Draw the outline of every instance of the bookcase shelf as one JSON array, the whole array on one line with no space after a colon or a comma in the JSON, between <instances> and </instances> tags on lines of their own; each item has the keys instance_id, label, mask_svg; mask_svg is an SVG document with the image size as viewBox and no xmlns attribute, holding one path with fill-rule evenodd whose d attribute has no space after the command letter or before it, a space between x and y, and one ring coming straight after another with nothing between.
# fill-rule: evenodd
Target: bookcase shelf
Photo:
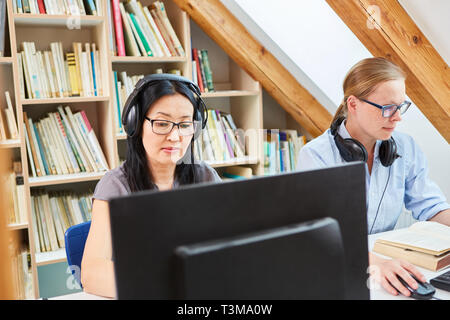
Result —
<instances>
[{"instance_id":1,"label":"bookcase shelf","mask_svg":"<svg viewBox=\"0 0 450 320\"><path fill-rule=\"evenodd\" d=\"M36 105L57 104L68 104L79 103L102 102L109 102L110 98L111 97L105 96L101 97L97 96L93 97L77 97L57 98L35 99L24 99L21 101L22 105Z\"/></svg>"},{"instance_id":2,"label":"bookcase shelf","mask_svg":"<svg viewBox=\"0 0 450 320\"><path fill-rule=\"evenodd\" d=\"M12 231L16 230L20 230L27 229L28 227L28 223L17 223L13 224L9 224L8 226L8 230Z\"/></svg>"},{"instance_id":3,"label":"bookcase shelf","mask_svg":"<svg viewBox=\"0 0 450 320\"><path fill-rule=\"evenodd\" d=\"M6 140L0 141L0 148L6 149L7 148L13 149L14 148L19 148L21 147L21 143L20 140L16 139L13 140L9 139L10 140Z\"/></svg>"},{"instance_id":4,"label":"bookcase shelf","mask_svg":"<svg viewBox=\"0 0 450 320\"><path fill-rule=\"evenodd\" d=\"M0 65L11 65L13 61L12 58L13 57L0 57Z\"/></svg>"},{"instance_id":5,"label":"bookcase shelf","mask_svg":"<svg viewBox=\"0 0 450 320\"><path fill-rule=\"evenodd\" d=\"M179 62L186 63L187 61L187 57L180 56L170 57L140 57L120 56L115 56L111 57L111 59L112 64L117 64L121 63L126 64L136 64L157 63L168 63Z\"/></svg>"},{"instance_id":6,"label":"bookcase shelf","mask_svg":"<svg viewBox=\"0 0 450 320\"><path fill-rule=\"evenodd\" d=\"M74 183L90 181L100 180L106 172L104 170L103 172L83 173L79 173L64 175L50 175L41 177L37 177L29 178L29 187L39 187L53 185Z\"/></svg>"},{"instance_id":7,"label":"bookcase shelf","mask_svg":"<svg viewBox=\"0 0 450 320\"><path fill-rule=\"evenodd\" d=\"M211 98L230 97L251 96L257 96L261 93L260 92L256 90L225 90L223 91L206 92L201 94L202 98Z\"/></svg>"},{"instance_id":8,"label":"bookcase shelf","mask_svg":"<svg viewBox=\"0 0 450 320\"><path fill-rule=\"evenodd\" d=\"M212 161L206 160L205 162L214 168L218 168L225 167L243 165L255 165L259 163L259 159L257 157L253 157L245 156L246 157L239 158L235 158L231 160L227 161Z\"/></svg>"},{"instance_id":9,"label":"bookcase shelf","mask_svg":"<svg viewBox=\"0 0 450 320\"><path fill-rule=\"evenodd\" d=\"M101 24L105 21L104 17L100 16L92 16L88 15L84 16L82 15L78 16L70 15L60 15L38 14L14 14L13 16L14 22L16 26L49 26L56 27L54 26L73 28L93 27L97 26Z\"/></svg>"},{"instance_id":10,"label":"bookcase shelf","mask_svg":"<svg viewBox=\"0 0 450 320\"><path fill-rule=\"evenodd\" d=\"M54 251L46 252L36 253L36 265L39 266L43 266L45 265L67 261L66 255L65 248L64 248Z\"/></svg>"}]
</instances>

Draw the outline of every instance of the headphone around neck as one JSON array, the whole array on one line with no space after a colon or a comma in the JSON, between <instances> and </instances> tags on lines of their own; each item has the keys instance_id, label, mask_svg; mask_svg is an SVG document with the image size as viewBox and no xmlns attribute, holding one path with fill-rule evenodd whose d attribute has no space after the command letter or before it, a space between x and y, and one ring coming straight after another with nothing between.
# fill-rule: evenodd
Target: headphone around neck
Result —
<instances>
[{"instance_id":1,"label":"headphone around neck","mask_svg":"<svg viewBox=\"0 0 450 320\"><path fill-rule=\"evenodd\" d=\"M199 88L195 83L184 77L172 74L151 74L138 81L133 91L129 96L124 106L124 109L122 117L122 123L128 136L133 138L138 134L141 117L141 107L139 104L139 100L141 93L150 86L162 81L174 81L183 83L192 91L197 98L197 105L194 105L194 116L193 120L201 122L201 126L197 126L193 139L195 140L201 134L201 130L205 128L207 120L207 109L205 104L201 97L201 93Z\"/></svg>"},{"instance_id":2,"label":"headphone around neck","mask_svg":"<svg viewBox=\"0 0 450 320\"><path fill-rule=\"evenodd\" d=\"M365 148L360 142L355 139L351 138L342 138L338 133L338 129L341 124L345 119L345 117L340 117L333 122L330 127L331 134L334 136L334 140L339 151L343 159L348 162L357 161L362 161L367 162L368 156L367 150ZM388 167L392 165L395 160L401 156L397 154L397 146L393 137L388 140L384 140L381 144L379 150L379 154L380 160L383 166Z\"/></svg>"}]
</instances>

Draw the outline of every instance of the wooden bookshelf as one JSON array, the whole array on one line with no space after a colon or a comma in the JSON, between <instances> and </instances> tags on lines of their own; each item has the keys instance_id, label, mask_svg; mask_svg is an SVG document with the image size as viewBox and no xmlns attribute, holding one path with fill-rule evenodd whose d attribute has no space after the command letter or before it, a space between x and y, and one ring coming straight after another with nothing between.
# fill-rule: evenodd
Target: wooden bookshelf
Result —
<instances>
[{"instance_id":1,"label":"wooden bookshelf","mask_svg":"<svg viewBox=\"0 0 450 320\"><path fill-rule=\"evenodd\" d=\"M0 65L12 65L13 60L12 59L11 57L0 57Z\"/></svg>"},{"instance_id":2,"label":"wooden bookshelf","mask_svg":"<svg viewBox=\"0 0 450 320\"><path fill-rule=\"evenodd\" d=\"M14 14L14 22L16 26L34 26L57 27L80 28L94 27L98 26L104 22L105 18L101 16L96 16L88 15L84 16L58 15L36 14Z\"/></svg>"},{"instance_id":3,"label":"wooden bookshelf","mask_svg":"<svg viewBox=\"0 0 450 320\"><path fill-rule=\"evenodd\" d=\"M11 149L15 148L19 148L21 147L21 143L20 140L13 139L9 139L7 140L0 140L0 148L4 148L4 149L8 148Z\"/></svg>"},{"instance_id":4,"label":"wooden bookshelf","mask_svg":"<svg viewBox=\"0 0 450 320\"><path fill-rule=\"evenodd\" d=\"M114 64L137 64L158 63L172 63L177 62L186 63L188 58L184 57L177 57L179 56L173 57L140 57L120 56L113 56L110 61Z\"/></svg>"},{"instance_id":5,"label":"wooden bookshelf","mask_svg":"<svg viewBox=\"0 0 450 320\"><path fill-rule=\"evenodd\" d=\"M15 230L20 230L27 229L28 227L28 223L13 223L15 224L10 224L7 226L9 231L10 230L12 231Z\"/></svg>"},{"instance_id":6,"label":"wooden bookshelf","mask_svg":"<svg viewBox=\"0 0 450 320\"><path fill-rule=\"evenodd\" d=\"M180 57L121 57L112 55L110 46L109 27L110 18L107 12L106 1L101 2L106 6L101 9L101 16L79 16L80 29L69 29L67 23L74 16L19 14L13 14L12 0L7 0L9 46L12 56L0 58L0 92L8 90L16 108L17 122L23 124L23 110L34 120L59 105L67 105L86 112L102 148L110 169L119 165L119 159L125 158L126 146L126 135L116 133L115 125L117 108L114 87L113 71L127 71L128 75L147 74L154 73L155 68L179 68L184 76L192 80L192 47L208 50L213 77L216 91L201 94L209 108L223 111L231 114L238 128L256 133L248 136L248 144L245 157L221 162L209 162L215 168L243 165L251 167L254 175L263 174L263 155L262 150L263 108L262 89L260 83L254 80L232 61L218 45L213 41L171 0L163 0L173 27L187 55ZM47 50L51 42L59 41L63 43L64 53L72 51L71 46L73 42L96 43L100 56L104 95L99 97L75 97L44 99L22 99L20 95L19 71L17 54L21 49L20 44L25 41L35 42L37 51ZM81 186L84 182L100 180L105 172L33 177L29 169L28 158L23 127L19 126L20 139L11 141L0 142L0 148L8 148L14 150L11 162L21 160L25 183L26 205L28 221L32 221L31 201L31 190L37 188L57 188L61 186ZM35 226L31 223L9 226L16 232L26 233L29 242L35 297L39 298L38 275L36 267L66 261L65 249L61 249L52 252L36 253L34 238ZM149 6L155 0L141 0L142 5Z\"/></svg>"},{"instance_id":7,"label":"wooden bookshelf","mask_svg":"<svg viewBox=\"0 0 450 320\"><path fill-rule=\"evenodd\" d=\"M90 181L100 180L106 172L94 172L92 173L80 173L65 175L50 175L41 177L29 178L29 187L38 187L54 185L74 183Z\"/></svg>"},{"instance_id":8,"label":"wooden bookshelf","mask_svg":"<svg viewBox=\"0 0 450 320\"><path fill-rule=\"evenodd\" d=\"M36 265L39 266L43 266L45 265L67 261L65 249L63 248L55 251L36 253Z\"/></svg>"}]
</instances>

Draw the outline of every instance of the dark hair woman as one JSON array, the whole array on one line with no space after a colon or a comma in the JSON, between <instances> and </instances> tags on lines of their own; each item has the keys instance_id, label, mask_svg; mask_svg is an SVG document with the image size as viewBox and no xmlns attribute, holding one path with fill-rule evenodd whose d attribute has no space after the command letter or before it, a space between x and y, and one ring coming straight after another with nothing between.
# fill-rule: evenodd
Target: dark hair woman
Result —
<instances>
[{"instance_id":1,"label":"dark hair woman","mask_svg":"<svg viewBox=\"0 0 450 320\"><path fill-rule=\"evenodd\" d=\"M155 81L141 89L136 99L134 123L125 123L129 126L134 126L132 135L127 129L128 136L127 141L128 147L126 161L120 166L106 173L97 185L93 197L92 218L90 231L87 239L82 262L81 281L86 292L109 297L115 297L114 267L110 237L109 213L108 200L111 198L145 190L168 190L181 185L204 182L219 182L220 178L214 169L203 163L195 163L193 155L193 143L196 132L200 129L203 120L200 99L192 90L189 80L184 81L170 80L170 75L167 79L162 79ZM128 112L131 105L127 104L124 111L124 116Z\"/></svg>"}]
</instances>

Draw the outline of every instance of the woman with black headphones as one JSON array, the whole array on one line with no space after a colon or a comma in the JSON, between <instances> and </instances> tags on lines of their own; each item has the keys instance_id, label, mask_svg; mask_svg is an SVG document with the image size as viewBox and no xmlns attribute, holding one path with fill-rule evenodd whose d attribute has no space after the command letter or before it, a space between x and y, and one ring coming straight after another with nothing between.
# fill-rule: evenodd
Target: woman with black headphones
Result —
<instances>
[{"instance_id":1,"label":"woman with black headphones","mask_svg":"<svg viewBox=\"0 0 450 320\"><path fill-rule=\"evenodd\" d=\"M111 249L108 199L144 190L165 190L176 188L181 185L204 182L217 182L221 181L216 171L203 162L195 164L193 154L193 142L199 135L206 124L207 118L206 107L200 96L200 92L197 86L189 80L179 76L167 74L157 74L147 76L139 81L125 104L122 120L127 136L127 160L120 166L106 173L97 185L93 196L92 221L83 256L81 271L81 280L84 290L89 293L110 297L115 297L114 267Z\"/></svg>"},{"instance_id":2,"label":"woman with black headphones","mask_svg":"<svg viewBox=\"0 0 450 320\"><path fill-rule=\"evenodd\" d=\"M394 130L401 117L408 109L411 103L405 100L405 74L398 66L383 58L367 58L354 65L347 74L343 84L344 98L336 113L330 129L303 147L299 153L297 169L306 170L336 165L351 161L366 161L366 181L368 234L392 230L395 226L404 206L411 211L415 219L439 222L450 226L450 206L437 185L428 178L428 168L426 158L418 146L410 136ZM426 281L423 275L410 263L400 260L387 260L369 252L369 260L371 267L371 273L376 273L382 286L389 292L396 296L397 290L406 296L410 295L409 291L402 285L397 276L402 277L412 288L417 288L417 283L409 273L413 274L421 281Z\"/></svg>"}]
</instances>

